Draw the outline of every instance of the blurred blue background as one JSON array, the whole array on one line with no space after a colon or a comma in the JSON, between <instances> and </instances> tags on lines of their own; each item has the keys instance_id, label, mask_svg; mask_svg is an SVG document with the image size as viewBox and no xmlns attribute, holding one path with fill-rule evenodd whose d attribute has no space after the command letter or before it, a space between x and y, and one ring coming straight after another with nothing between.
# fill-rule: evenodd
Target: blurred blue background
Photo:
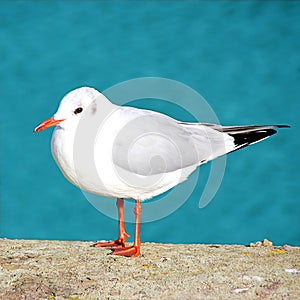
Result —
<instances>
[{"instance_id":1,"label":"blurred blue background","mask_svg":"<svg viewBox=\"0 0 300 300\"><path fill-rule=\"evenodd\" d=\"M300 57L300 3L296 1L249 1L231 2L227 1L121 2L92 1L88 2L46 2L0 2L1 113L1 237L14 238L91 240L116 238L117 232L117 222L101 214L88 202L80 191L65 180L55 164L50 153L51 129L34 135L33 128L41 121L51 116L55 111L60 100L65 93L79 86L93 86L102 91L119 82L138 77L153 76L170 78L184 83L201 93L210 104L224 125L252 124L290 124L293 128L281 131L271 139L229 155L227 159L227 168L221 187L212 202L202 210L198 208L199 197L193 197L174 213L164 219L142 225L142 241L181 243L247 243L267 238L278 244L299 245L300 186L299 131ZM128 231L133 237L133 225L128 223ZM210 166L203 166L204 173Z\"/></svg>"}]
</instances>

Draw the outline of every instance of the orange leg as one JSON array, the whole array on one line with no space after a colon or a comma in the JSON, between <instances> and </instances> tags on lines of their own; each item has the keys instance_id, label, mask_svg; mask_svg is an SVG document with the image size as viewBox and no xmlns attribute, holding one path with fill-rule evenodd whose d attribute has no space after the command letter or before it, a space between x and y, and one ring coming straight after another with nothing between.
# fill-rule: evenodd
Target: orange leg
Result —
<instances>
[{"instance_id":1,"label":"orange leg","mask_svg":"<svg viewBox=\"0 0 300 300\"><path fill-rule=\"evenodd\" d=\"M125 247L125 242L127 237L129 237L129 236L126 232L124 224L124 201L122 198L118 198L116 203L118 210L118 220L119 234L118 239L114 240L116 241L104 242L98 242L92 245L94 247L107 247L116 248L121 247L121 248Z\"/></svg>"},{"instance_id":2,"label":"orange leg","mask_svg":"<svg viewBox=\"0 0 300 300\"><path fill-rule=\"evenodd\" d=\"M133 246L127 247L118 248L114 249L112 254L114 255L118 255L125 256L135 257L139 256L140 252L140 243L141 245L140 238L140 221L141 207L140 200L136 200L136 205L134 209L135 219L136 217L135 232L134 242Z\"/></svg>"}]
</instances>

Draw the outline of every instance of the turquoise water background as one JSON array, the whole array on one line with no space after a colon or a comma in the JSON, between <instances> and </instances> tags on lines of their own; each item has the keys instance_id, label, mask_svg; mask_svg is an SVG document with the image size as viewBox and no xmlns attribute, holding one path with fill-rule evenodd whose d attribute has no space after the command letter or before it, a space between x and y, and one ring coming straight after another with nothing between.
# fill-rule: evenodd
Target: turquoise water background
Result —
<instances>
[{"instance_id":1,"label":"turquoise water background","mask_svg":"<svg viewBox=\"0 0 300 300\"><path fill-rule=\"evenodd\" d=\"M91 240L116 238L117 222L100 213L88 202L80 191L64 179L52 158L50 148L52 129L36 134L32 132L36 125L54 113L60 100L65 93L79 86L93 86L102 91L117 83L134 78L150 76L170 78L186 84L204 96L224 125L256 124L290 124L293 128L283 130L266 141L228 155L226 171L221 187L212 202L202 210L198 208L199 196L192 197L178 210L164 219L142 225L142 241L181 243L247 243L267 238L278 244L299 245L300 209L300 160L299 156L300 74L300 3L296 1L242 1L238 2L172 1L134 1L126 2L76 1L30 2L0 1L0 11L1 139L1 237L38 239ZM133 224L127 224L129 232L133 238ZM207 172L209 166L203 166L203 172Z\"/></svg>"}]
</instances>

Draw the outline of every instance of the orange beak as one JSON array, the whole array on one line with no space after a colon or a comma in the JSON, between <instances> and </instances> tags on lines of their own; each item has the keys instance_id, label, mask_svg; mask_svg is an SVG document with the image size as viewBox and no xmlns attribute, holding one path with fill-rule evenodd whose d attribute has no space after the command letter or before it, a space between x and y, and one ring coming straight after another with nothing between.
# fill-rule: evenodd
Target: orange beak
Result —
<instances>
[{"instance_id":1,"label":"orange beak","mask_svg":"<svg viewBox=\"0 0 300 300\"><path fill-rule=\"evenodd\" d=\"M50 127L58 125L60 122L64 121L64 119L60 120L55 120L54 117L52 117L48 119L39 124L34 130L34 132L38 132L42 130L46 129Z\"/></svg>"}]
</instances>

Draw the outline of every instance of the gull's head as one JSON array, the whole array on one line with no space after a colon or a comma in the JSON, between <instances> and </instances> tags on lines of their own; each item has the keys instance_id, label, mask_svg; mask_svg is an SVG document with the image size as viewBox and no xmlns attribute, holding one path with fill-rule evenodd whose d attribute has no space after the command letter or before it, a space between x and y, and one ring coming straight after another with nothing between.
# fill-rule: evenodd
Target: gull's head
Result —
<instances>
[{"instance_id":1,"label":"gull's head","mask_svg":"<svg viewBox=\"0 0 300 300\"><path fill-rule=\"evenodd\" d=\"M93 88L89 87L82 87L71 91L61 100L59 107L56 113L50 118L39 124L33 131L36 132L43 130L50 127L58 125L62 127L70 126L74 126L78 124L81 117L85 111L89 109L91 110L96 109L96 99L103 94Z\"/></svg>"}]
</instances>

